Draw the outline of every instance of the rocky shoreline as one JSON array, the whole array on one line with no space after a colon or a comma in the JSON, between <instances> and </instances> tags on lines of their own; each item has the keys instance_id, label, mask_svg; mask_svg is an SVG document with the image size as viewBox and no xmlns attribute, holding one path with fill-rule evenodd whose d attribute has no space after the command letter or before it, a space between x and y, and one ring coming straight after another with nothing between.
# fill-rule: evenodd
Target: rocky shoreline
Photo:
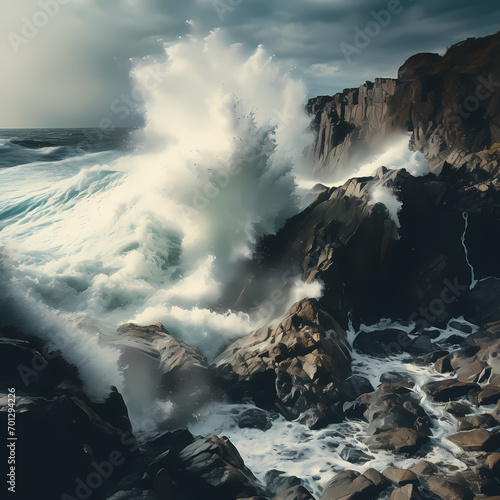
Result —
<instances>
[{"instance_id":1,"label":"rocky shoreline","mask_svg":"<svg viewBox=\"0 0 500 500\"><path fill-rule=\"evenodd\" d=\"M198 350L176 339L164 325L121 325L112 343L121 349L120 365L125 377L125 389L141 394L135 408L128 408L111 381L101 381L111 389L104 402L90 400L76 368L37 337L9 326L0 332L0 414L6 427L9 388L16 388L16 427L22 437L17 446L17 497L22 499L185 500L203 499L302 500L391 500L500 498L500 310L500 171L500 87L499 34L482 39L471 39L451 47L445 56L419 54L402 65L396 80L382 79L331 97L318 97L307 104L319 137L310 154L318 172L325 170L343 175L352 161L373 153L372 144L394 131L412 133L411 146L425 155L431 172L421 177L381 167L374 176L351 179L338 187L319 186L317 198L302 212L289 220L276 235L263 238L253 259L245 265L239 283L231 283L220 307L249 312L255 297L271 302L287 285L281 278L292 270L306 282L320 281L324 287L321 299L305 299L269 318L254 332L227 345L214 360L207 360ZM203 419L206 408L217 403L247 405L234 416L234 429L250 429L267 437L278 421L300 427L306 440L316 432L330 432L321 472L306 479L274 468L257 476L248 465L247 450L236 448L226 436L192 434L188 428ZM168 417L147 430L135 428L129 414L158 400L169 404ZM480 84L491 91L468 116L457 120L455 104L467 103ZM335 426L354 423L361 430L354 446ZM378 188L390 194L392 203L378 201L374 195ZM372 467L378 453L384 455L384 469ZM436 453L443 448L453 463ZM332 453L340 462L328 465Z\"/></svg>"}]
</instances>

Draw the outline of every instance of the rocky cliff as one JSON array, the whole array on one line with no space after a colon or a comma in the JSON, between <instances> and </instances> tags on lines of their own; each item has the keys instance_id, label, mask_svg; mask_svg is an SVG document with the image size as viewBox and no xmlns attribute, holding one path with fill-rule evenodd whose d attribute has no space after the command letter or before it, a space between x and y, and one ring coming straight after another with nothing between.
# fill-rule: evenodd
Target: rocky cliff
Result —
<instances>
[{"instance_id":1,"label":"rocky cliff","mask_svg":"<svg viewBox=\"0 0 500 500\"><path fill-rule=\"evenodd\" d=\"M494 168L498 167L498 145L500 136L500 33L484 38L466 40L450 47L445 55L422 53L409 58L399 69L397 79L376 79L375 83L367 82L359 88L346 90L333 96L322 96L310 100L307 107L312 116L318 139L309 153L317 171L323 172L327 171L341 178L357 162L367 157L376 150L377 141L393 132L411 132L411 148L423 153L428 161L431 171L439 172L445 162L458 167L465 164L475 166L489 164Z\"/></svg>"}]
</instances>

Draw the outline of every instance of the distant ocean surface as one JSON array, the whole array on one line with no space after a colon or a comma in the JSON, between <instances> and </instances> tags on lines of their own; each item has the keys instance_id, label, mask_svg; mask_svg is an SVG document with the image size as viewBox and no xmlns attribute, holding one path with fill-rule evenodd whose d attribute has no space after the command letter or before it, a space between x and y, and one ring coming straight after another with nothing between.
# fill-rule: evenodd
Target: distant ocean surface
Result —
<instances>
[{"instance_id":1,"label":"distant ocean surface","mask_svg":"<svg viewBox=\"0 0 500 500\"><path fill-rule=\"evenodd\" d=\"M52 129L0 129L0 168L6 168L26 164L44 162L53 162L82 156L87 154L100 153L108 151L119 151L123 152L130 151L133 147L131 137L134 129L128 128L117 128L110 130L103 130L94 128L60 129L50 128Z\"/></svg>"}]
</instances>

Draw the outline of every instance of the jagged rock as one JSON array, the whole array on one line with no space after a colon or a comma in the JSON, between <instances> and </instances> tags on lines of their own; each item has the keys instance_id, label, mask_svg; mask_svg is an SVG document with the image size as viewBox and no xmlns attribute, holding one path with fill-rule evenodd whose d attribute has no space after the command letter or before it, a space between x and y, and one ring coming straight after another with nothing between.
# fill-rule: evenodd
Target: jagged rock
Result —
<instances>
[{"instance_id":1,"label":"jagged rock","mask_svg":"<svg viewBox=\"0 0 500 500\"><path fill-rule=\"evenodd\" d=\"M101 403L92 401L84 391L77 369L63 358L60 352L53 349L43 341L13 328L1 328L0 337L0 423L7 430L8 387L16 387L16 427L23 437L16 442L16 468L23 477L16 485L16 496L20 498L60 498L65 494L75 496L77 489L85 494L94 493L101 496L114 492L114 485L135 473L142 465L138 444L132 432L128 412L122 397L114 387L110 387L110 392ZM87 479L93 474L95 487L88 488ZM59 475L55 480L54 471Z\"/></svg>"},{"instance_id":2,"label":"jagged rock","mask_svg":"<svg viewBox=\"0 0 500 500\"><path fill-rule=\"evenodd\" d=\"M386 431L375 435L368 439L367 443L370 449L375 450L381 450L390 451L399 454L407 454L412 455L420 449L425 444L429 441L429 437L420 432L407 428L400 428L394 431Z\"/></svg>"},{"instance_id":3,"label":"jagged rock","mask_svg":"<svg viewBox=\"0 0 500 500\"><path fill-rule=\"evenodd\" d=\"M118 328L119 339L115 342L123 350L119 361L122 364L127 388L137 396L135 404L141 407L147 406L157 398L166 398L175 405L176 425L184 423L191 418L194 413L198 413L202 406L208 402L220 396L213 381L213 377L206 360L197 349L175 339L159 322L158 324L144 327L133 324L127 324Z\"/></svg>"},{"instance_id":4,"label":"jagged rock","mask_svg":"<svg viewBox=\"0 0 500 500\"><path fill-rule=\"evenodd\" d=\"M340 457L344 460L353 464L363 464L374 459L375 457L364 452L358 449L351 447L353 446L346 445L340 453Z\"/></svg>"},{"instance_id":5,"label":"jagged rock","mask_svg":"<svg viewBox=\"0 0 500 500\"><path fill-rule=\"evenodd\" d=\"M474 496L467 483L462 476L458 475L451 477L445 477L436 475L428 478L427 481L430 490L444 500L472 500Z\"/></svg>"},{"instance_id":6,"label":"jagged rock","mask_svg":"<svg viewBox=\"0 0 500 500\"><path fill-rule=\"evenodd\" d=\"M487 413L482 415L475 415L465 416L458 419L458 429L459 431L475 429L476 428L490 428L498 425L497 420Z\"/></svg>"},{"instance_id":7,"label":"jagged rock","mask_svg":"<svg viewBox=\"0 0 500 500\"><path fill-rule=\"evenodd\" d=\"M487 457L487 465L490 470L497 474L500 470L500 453L496 452L492 453L490 453Z\"/></svg>"},{"instance_id":8,"label":"jagged rock","mask_svg":"<svg viewBox=\"0 0 500 500\"><path fill-rule=\"evenodd\" d=\"M453 368L451 364L450 358L449 354L438 359L434 364L434 369L439 373L448 373L453 371Z\"/></svg>"},{"instance_id":9,"label":"jagged rock","mask_svg":"<svg viewBox=\"0 0 500 500\"><path fill-rule=\"evenodd\" d=\"M302 485L302 480L295 476L287 476L285 472L273 469L269 471L265 474L264 480L268 489L272 494L276 495L280 493L293 487Z\"/></svg>"},{"instance_id":10,"label":"jagged rock","mask_svg":"<svg viewBox=\"0 0 500 500\"><path fill-rule=\"evenodd\" d=\"M446 411L453 415L457 417L462 417L471 413L472 413L472 409L469 403L460 402L454 401L450 401L452 402L447 403L445 407L445 411Z\"/></svg>"},{"instance_id":11,"label":"jagged rock","mask_svg":"<svg viewBox=\"0 0 500 500\"><path fill-rule=\"evenodd\" d=\"M368 431L375 434L387 431L396 431L402 427L411 428L429 434L433 424L429 417L413 398L413 393L410 388L414 383L410 381L403 381L395 384L384 383L379 386L376 391L359 396L354 402L348 402L344 404L344 412L347 418L365 419L369 424Z\"/></svg>"},{"instance_id":12,"label":"jagged rock","mask_svg":"<svg viewBox=\"0 0 500 500\"><path fill-rule=\"evenodd\" d=\"M385 131L385 119L387 111L387 98L394 93L397 84L396 80L390 79L377 78L374 83L367 82L359 88L347 89L343 92L331 97L323 96L310 100L307 107L309 112L314 116L313 124L318 132L318 139L309 153L315 165L315 169L317 173L329 172L331 176L332 170L340 178L345 177L350 167L375 151L375 137Z\"/></svg>"},{"instance_id":13,"label":"jagged rock","mask_svg":"<svg viewBox=\"0 0 500 500\"><path fill-rule=\"evenodd\" d=\"M500 368L499 364L495 359L500 348L500 340L496 339L489 341L485 341L480 345L473 345L462 349L454 354L451 361L453 367L459 380L466 382L473 382L482 383L489 382L489 386L485 387L489 389L494 387L500 385Z\"/></svg>"},{"instance_id":14,"label":"jagged rock","mask_svg":"<svg viewBox=\"0 0 500 500\"><path fill-rule=\"evenodd\" d=\"M392 492L389 500L425 500L428 498L416 485L412 484L408 484L402 487L397 488Z\"/></svg>"},{"instance_id":15,"label":"jagged rock","mask_svg":"<svg viewBox=\"0 0 500 500\"><path fill-rule=\"evenodd\" d=\"M270 429L272 425L272 421L267 412L257 409L249 409L240 414L237 418L238 428L251 428L258 429L264 431Z\"/></svg>"},{"instance_id":16,"label":"jagged rock","mask_svg":"<svg viewBox=\"0 0 500 500\"><path fill-rule=\"evenodd\" d=\"M331 409L318 402L315 406L306 410L299 415L298 420L300 423L306 426L311 430L318 430L323 428L332 423L338 423L342 421L342 416Z\"/></svg>"},{"instance_id":17,"label":"jagged rock","mask_svg":"<svg viewBox=\"0 0 500 500\"><path fill-rule=\"evenodd\" d=\"M120 412L112 416L113 420L122 424L127 421L127 426L116 427L97 413L100 409L89 401L83 393L79 397L65 395L51 398L31 396L22 396L19 390L16 408L16 428L22 431L22 438L16 442L16 466L26 479L17 483L16 494L21 498L61 498L65 494L74 497L78 496L77 491L85 495L93 493L102 497L108 493L115 492L114 487L123 479L143 467L139 447L133 433L123 428L131 426L125 409L124 414L114 402L106 408L108 416L114 411ZM0 404L0 421L7 427L5 408L3 398ZM53 474L55 469L60 475L55 481Z\"/></svg>"},{"instance_id":18,"label":"jagged rock","mask_svg":"<svg viewBox=\"0 0 500 500\"><path fill-rule=\"evenodd\" d=\"M275 496L273 500L315 500L311 493L307 489L301 485L297 486L294 486L286 490Z\"/></svg>"},{"instance_id":19,"label":"jagged rock","mask_svg":"<svg viewBox=\"0 0 500 500\"><path fill-rule=\"evenodd\" d=\"M465 340L465 337L461 335L455 334L450 335L450 336L443 340L443 344L446 344L454 346L463 344Z\"/></svg>"},{"instance_id":20,"label":"jagged rock","mask_svg":"<svg viewBox=\"0 0 500 500\"><path fill-rule=\"evenodd\" d=\"M367 478L377 487L381 490L385 489L389 484L386 478L376 470L372 468L369 468L363 472L363 475Z\"/></svg>"},{"instance_id":21,"label":"jagged rock","mask_svg":"<svg viewBox=\"0 0 500 500\"><path fill-rule=\"evenodd\" d=\"M331 407L338 399L338 388L342 382L350 373L350 354L345 332L320 306L317 301L308 299L295 304L281 320L231 344L215 361L218 378L232 399L238 401L245 397L252 397L257 405L267 409L274 407L288 419L294 419L299 417L313 429L338 420L339 416ZM280 354L276 355L276 348L279 348Z\"/></svg>"},{"instance_id":22,"label":"jagged rock","mask_svg":"<svg viewBox=\"0 0 500 500\"><path fill-rule=\"evenodd\" d=\"M482 388L478 395L478 404L483 405L496 404L500 399L500 387L498 386L489 385Z\"/></svg>"},{"instance_id":23,"label":"jagged rock","mask_svg":"<svg viewBox=\"0 0 500 500\"><path fill-rule=\"evenodd\" d=\"M383 475L392 483L398 486L403 486L412 483L417 483L418 480L414 473L409 470L399 468L391 466L384 470Z\"/></svg>"},{"instance_id":24,"label":"jagged rock","mask_svg":"<svg viewBox=\"0 0 500 500\"><path fill-rule=\"evenodd\" d=\"M376 478L372 481L369 477L374 477L371 473L368 477L358 472L350 470L346 470L341 473L333 477L326 485L320 500L354 500L357 498L362 498L368 500L375 499L382 490L386 486Z\"/></svg>"},{"instance_id":25,"label":"jagged rock","mask_svg":"<svg viewBox=\"0 0 500 500\"><path fill-rule=\"evenodd\" d=\"M353 375L348 378L340 385L339 390L338 397L341 402L353 401L362 394L373 392L375 390L370 382L367 378L360 375Z\"/></svg>"},{"instance_id":26,"label":"jagged rock","mask_svg":"<svg viewBox=\"0 0 500 500\"><path fill-rule=\"evenodd\" d=\"M438 339L441 335L441 331L440 330L432 329L425 329L421 332L424 334L429 338L433 340L434 340Z\"/></svg>"},{"instance_id":27,"label":"jagged rock","mask_svg":"<svg viewBox=\"0 0 500 500\"><path fill-rule=\"evenodd\" d=\"M461 382L457 379L448 379L429 383L423 389L431 398L438 402L445 402L467 396L472 390L476 390L480 387L474 383L469 383Z\"/></svg>"},{"instance_id":28,"label":"jagged rock","mask_svg":"<svg viewBox=\"0 0 500 500\"><path fill-rule=\"evenodd\" d=\"M469 334L473 333L473 329L470 325L466 324L456 321L452 321L449 323L449 327L462 332L462 333ZM465 337L460 336L463 340Z\"/></svg>"},{"instance_id":29,"label":"jagged rock","mask_svg":"<svg viewBox=\"0 0 500 500\"><path fill-rule=\"evenodd\" d=\"M466 451L495 451L500 443L500 435L497 433L493 433L483 429L475 429L473 430L464 431L448 436L448 439Z\"/></svg>"},{"instance_id":30,"label":"jagged rock","mask_svg":"<svg viewBox=\"0 0 500 500\"><path fill-rule=\"evenodd\" d=\"M461 473L462 476L469 486L469 487L474 493L482 495L496 495L500 494L500 486L494 473L490 470L481 467L473 466L472 468Z\"/></svg>"},{"instance_id":31,"label":"jagged rock","mask_svg":"<svg viewBox=\"0 0 500 500\"><path fill-rule=\"evenodd\" d=\"M419 357L415 361L420 362L423 364L430 364L434 363L439 359L449 354L449 351L445 350L434 350L434 351Z\"/></svg>"},{"instance_id":32,"label":"jagged rock","mask_svg":"<svg viewBox=\"0 0 500 500\"><path fill-rule=\"evenodd\" d=\"M265 490L246 466L238 451L226 437L208 436L209 437L193 436L187 431L177 431L173 433L165 433L156 439L145 444L145 456L151 460L147 470L155 474L162 469L166 469L175 483L184 494L185 498L197 498L204 495L210 497L226 500L256 496L265 496Z\"/></svg>"},{"instance_id":33,"label":"jagged rock","mask_svg":"<svg viewBox=\"0 0 500 500\"><path fill-rule=\"evenodd\" d=\"M415 338L408 348L408 352L415 354L428 354L434 352L434 346L430 338L426 334L422 334Z\"/></svg>"},{"instance_id":34,"label":"jagged rock","mask_svg":"<svg viewBox=\"0 0 500 500\"><path fill-rule=\"evenodd\" d=\"M500 422L500 401L499 401L496 406L494 410L491 412L490 413L496 420Z\"/></svg>"},{"instance_id":35,"label":"jagged rock","mask_svg":"<svg viewBox=\"0 0 500 500\"><path fill-rule=\"evenodd\" d=\"M362 353L376 357L384 357L397 354L404 352L411 352L412 348L414 342L410 338L404 331L395 329L388 329L388 330L365 332L359 332L353 343L353 347Z\"/></svg>"},{"instance_id":36,"label":"jagged rock","mask_svg":"<svg viewBox=\"0 0 500 500\"><path fill-rule=\"evenodd\" d=\"M0 357L3 361L0 365L0 388L8 389L10 387L23 388L24 394L52 397L58 395L72 393L76 395L81 394L83 386L76 367L68 362L62 357L61 353L34 336L27 335L16 328L0 328Z\"/></svg>"},{"instance_id":37,"label":"jagged rock","mask_svg":"<svg viewBox=\"0 0 500 500\"><path fill-rule=\"evenodd\" d=\"M425 460L421 460L410 469L415 475L420 476L427 476L435 473L438 469L436 465Z\"/></svg>"}]
</instances>

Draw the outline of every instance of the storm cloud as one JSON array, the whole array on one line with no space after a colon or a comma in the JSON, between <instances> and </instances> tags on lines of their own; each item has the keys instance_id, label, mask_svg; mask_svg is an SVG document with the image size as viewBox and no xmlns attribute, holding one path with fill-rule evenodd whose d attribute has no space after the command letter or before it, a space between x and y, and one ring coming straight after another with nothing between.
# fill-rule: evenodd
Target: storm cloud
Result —
<instances>
[{"instance_id":1,"label":"storm cloud","mask_svg":"<svg viewBox=\"0 0 500 500\"><path fill-rule=\"evenodd\" d=\"M157 57L163 53L163 44L185 36L205 37L212 29L219 28L228 44L241 43L250 53L260 44L291 74L304 82L309 96L334 93L378 76L393 77L406 58L417 52L443 52L451 45L463 39L491 34L499 30L500 6L497 1L432 0L176 0L3 0L0 9L0 65L2 72L0 83L0 128L97 126L108 116L116 122L116 102L130 96L134 86L130 74L134 64L144 57ZM127 126L141 123L141 105L131 107L127 116L120 115L118 125Z\"/></svg>"}]
</instances>

